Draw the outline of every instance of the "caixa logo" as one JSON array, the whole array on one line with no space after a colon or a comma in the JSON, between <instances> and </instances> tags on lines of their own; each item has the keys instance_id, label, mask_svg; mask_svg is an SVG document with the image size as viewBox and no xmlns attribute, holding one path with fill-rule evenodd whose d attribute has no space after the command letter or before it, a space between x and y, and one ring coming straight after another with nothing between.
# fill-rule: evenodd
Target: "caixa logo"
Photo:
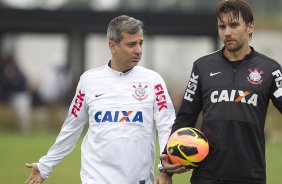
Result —
<instances>
[{"instance_id":1,"label":"caixa logo","mask_svg":"<svg viewBox=\"0 0 282 184\"><path fill-rule=\"evenodd\" d=\"M210 98L212 103L225 102L233 102L251 104L249 105L257 106L258 94L252 93L248 91L234 90L223 90L219 91L213 91L211 94Z\"/></svg>"},{"instance_id":2,"label":"caixa logo","mask_svg":"<svg viewBox=\"0 0 282 184\"><path fill-rule=\"evenodd\" d=\"M142 111L105 111L99 111L94 114L94 118L97 123L112 122L130 122L139 123L143 123L143 116Z\"/></svg>"}]
</instances>

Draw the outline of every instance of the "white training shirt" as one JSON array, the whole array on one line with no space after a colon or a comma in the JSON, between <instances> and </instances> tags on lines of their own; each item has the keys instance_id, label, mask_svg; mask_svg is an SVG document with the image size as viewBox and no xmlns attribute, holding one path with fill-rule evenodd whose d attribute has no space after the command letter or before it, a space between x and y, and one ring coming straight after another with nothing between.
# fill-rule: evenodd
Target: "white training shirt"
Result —
<instances>
[{"instance_id":1,"label":"white training shirt","mask_svg":"<svg viewBox=\"0 0 282 184\"><path fill-rule=\"evenodd\" d=\"M54 145L51 147L46 156L42 157L37 165L43 178L46 179L52 170L53 166L60 162L65 156L73 150L86 122L89 121L89 128L84 138L81 148L81 179L83 184L152 184L154 177L155 147L156 130L157 129L160 146L160 155L164 148L171 131L171 127L175 119L175 112L165 84L160 75L151 70L138 66L125 73L118 72L105 65L105 66L90 70L86 72L80 77L75 96L72 102L66 119Z\"/></svg>"}]
</instances>

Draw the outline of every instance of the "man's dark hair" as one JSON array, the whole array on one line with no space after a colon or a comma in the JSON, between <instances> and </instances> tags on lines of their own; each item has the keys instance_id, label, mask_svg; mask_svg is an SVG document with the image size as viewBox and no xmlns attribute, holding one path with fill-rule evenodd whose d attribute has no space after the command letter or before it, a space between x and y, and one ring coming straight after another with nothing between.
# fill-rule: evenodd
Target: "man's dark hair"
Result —
<instances>
[{"instance_id":1,"label":"man's dark hair","mask_svg":"<svg viewBox=\"0 0 282 184\"><path fill-rule=\"evenodd\" d=\"M231 17L236 20L238 20L241 13L241 15L245 23L245 25L248 25L254 22L254 19L252 11L249 5L246 1L242 0L222 0L217 4L216 9L216 18L221 21L222 21L222 14L225 13L230 14L230 18ZM252 36L252 34L250 34L250 39Z\"/></svg>"}]
</instances>

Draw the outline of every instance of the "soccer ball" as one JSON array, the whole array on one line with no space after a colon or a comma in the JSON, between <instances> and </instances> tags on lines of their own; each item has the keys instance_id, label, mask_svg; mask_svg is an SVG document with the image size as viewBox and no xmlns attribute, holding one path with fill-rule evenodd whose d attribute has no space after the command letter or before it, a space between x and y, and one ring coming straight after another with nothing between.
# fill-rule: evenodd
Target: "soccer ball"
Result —
<instances>
[{"instance_id":1,"label":"soccer ball","mask_svg":"<svg viewBox=\"0 0 282 184\"><path fill-rule=\"evenodd\" d=\"M200 162L206 157L209 151L209 145L207 140L205 136L202 132L195 128L189 127L184 127L186 128L181 128L174 132L169 138L167 145L167 153L170 160L173 164L179 164L188 168L192 169L198 167Z\"/></svg>"}]
</instances>

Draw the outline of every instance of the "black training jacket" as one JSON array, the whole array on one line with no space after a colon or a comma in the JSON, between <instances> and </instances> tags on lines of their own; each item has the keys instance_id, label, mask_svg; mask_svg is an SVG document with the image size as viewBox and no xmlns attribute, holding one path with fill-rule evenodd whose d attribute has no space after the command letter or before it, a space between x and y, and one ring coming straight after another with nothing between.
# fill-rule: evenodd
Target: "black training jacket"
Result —
<instances>
[{"instance_id":1,"label":"black training jacket","mask_svg":"<svg viewBox=\"0 0 282 184\"><path fill-rule=\"evenodd\" d=\"M219 180L228 180L251 183L266 183L265 142L264 129L267 110L270 98L275 106L282 114L282 73L281 66L274 60L259 53L252 48L252 52L243 60L237 69L233 69L231 63L223 54L223 49L203 57L194 62L193 68L191 74L182 104L172 129L172 132L183 127L195 127L199 113L202 111L203 119L201 129L208 139L210 146L210 153L197 169L194 169L193 175ZM272 123L282 123L282 121Z\"/></svg>"}]
</instances>

